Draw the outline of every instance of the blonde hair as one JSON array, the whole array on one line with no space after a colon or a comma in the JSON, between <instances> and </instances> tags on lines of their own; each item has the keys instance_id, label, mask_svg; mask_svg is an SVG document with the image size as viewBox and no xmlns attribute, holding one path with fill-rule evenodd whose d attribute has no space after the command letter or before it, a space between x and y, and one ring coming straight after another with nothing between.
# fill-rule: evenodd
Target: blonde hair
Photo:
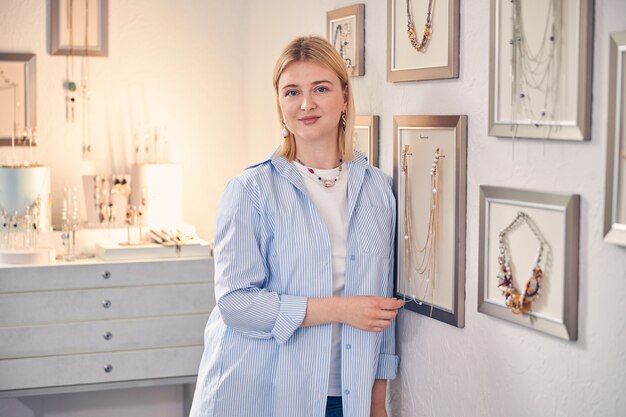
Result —
<instances>
[{"instance_id":1,"label":"blonde hair","mask_svg":"<svg viewBox=\"0 0 626 417\"><path fill-rule=\"evenodd\" d=\"M339 153L345 163L353 158L353 143L355 116L355 109L350 80L343 60L333 46L326 40L318 36L303 36L295 39L287 45L277 60L273 74L273 83L276 93L276 100L280 124L283 123L279 99L278 82L283 72L291 63L299 61L306 61L314 63L335 73L339 79L347 101L345 116L345 129L340 119L339 125L337 143ZM278 155L284 156L289 160L296 160L296 144L294 134L289 131L279 150Z\"/></svg>"}]
</instances>

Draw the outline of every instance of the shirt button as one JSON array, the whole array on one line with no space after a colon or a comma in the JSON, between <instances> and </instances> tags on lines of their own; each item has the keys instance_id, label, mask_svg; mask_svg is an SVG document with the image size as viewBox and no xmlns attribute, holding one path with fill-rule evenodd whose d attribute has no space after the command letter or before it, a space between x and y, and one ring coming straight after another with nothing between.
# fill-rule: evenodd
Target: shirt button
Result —
<instances>
[{"instance_id":1,"label":"shirt button","mask_svg":"<svg viewBox=\"0 0 626 417\"><path fill-rule=\"evenodd\" d=\"M355 255L351 255L350 258L351 261L354 261L356 259Z\"/></svg>"},{"instance_id":2,"label":"shirt button","mask_svg":"<svg viewBox=\"0 0 626 417\"><path fill-rule=\"evenodd\" d=\"M347 344L346 347L347 350L350 350L351 348L351 344Z\"/></svg>"},{"instance_id":3,"label":"shirt button","mask_svg":"<svg viewBox=\"0 0 626 417\"><path fill-rule=\"evenodd\" d=\"M347 395L351 394L350 393L350 391L351 390L348 389L344 390L344 394Z\"/></svg>"}]
</instances>

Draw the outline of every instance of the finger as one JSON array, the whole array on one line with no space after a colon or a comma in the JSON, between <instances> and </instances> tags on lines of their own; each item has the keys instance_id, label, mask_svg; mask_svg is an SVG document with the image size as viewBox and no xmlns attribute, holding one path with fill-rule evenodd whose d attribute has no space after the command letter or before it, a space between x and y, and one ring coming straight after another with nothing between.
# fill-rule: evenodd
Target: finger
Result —
<instances>
[{"instance_id":1,"label":"finger","mask_svg":"<svg viewBox=\"0 0 626 417\"><path fill-rule=\"evenodd\" d=\"M390 321L392 320L377 320L376 322L372 324L372 327L375 328L379 328L384 329L390 327L392 322Z\"/></svg>"},{"instance_id":2,"label":"finger","mask_svg":"<svg viewBox=\"0 0 626 417\"><path fill-rule=\"evenodd\" d=\"M380 304L381 308L388 310L396 310L402 308L404 305L404 301L398 299L392 298L385 298L383 299L382 299Z\"/></svg>"},{"instance_id":3,"label":"finger","mask_svg":"<svg viewBox=\"0 0 626 417\"><path fill-rule=\"evenodd\" d=\"M378 317L379 319L392 320L397 316L397 311L399 310L379 310L378 313Z\"/></svg>"}]
</instances>

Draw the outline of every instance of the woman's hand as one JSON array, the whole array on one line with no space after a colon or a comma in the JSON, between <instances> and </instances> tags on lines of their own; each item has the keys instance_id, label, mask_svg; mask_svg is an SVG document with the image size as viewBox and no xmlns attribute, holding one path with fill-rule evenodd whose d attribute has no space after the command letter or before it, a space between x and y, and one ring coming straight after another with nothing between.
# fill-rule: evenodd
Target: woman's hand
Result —
<instances>
[{"instance_id":1,"label":"woman's hand","mask_svg":"<svg viewBox=\"0 0 626 417\"><path fill-rule=\"evenodd\" d=\"M404 302L398 299L375 296L353 296L351 297L313 298L308 299L306 314L302 326L310 326L331 323L343 323L364 331L381 332L386 328L391 326L392 320L396 317L398 309L403 308Z\"/></svg>"},{"instance_id":2,"label":"woman's hand","mask_svg":"<svg viewBox=\"0 0 626 417\"><path fill-rule=\"evenodd\" d=\"M404 306L404 302L394 298L389 298L374 296L355 296L342 298L339 304L338 309L340 317L340 322L361 330L375 332L381 332L386 328L391 326L392 320L396 317L398 310Z\"/></svg>"}]
</instances>

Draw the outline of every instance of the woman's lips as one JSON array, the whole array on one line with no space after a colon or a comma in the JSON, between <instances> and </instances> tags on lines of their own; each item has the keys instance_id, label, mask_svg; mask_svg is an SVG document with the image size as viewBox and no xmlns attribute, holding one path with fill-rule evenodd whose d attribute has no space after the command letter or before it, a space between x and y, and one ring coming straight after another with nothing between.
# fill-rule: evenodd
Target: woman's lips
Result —
<instances>
[{"instance_id":1,"label":"woman's lips","mask_svg":"<svg viewBox=\"0 0 626 417\"><path fill-rule=\"evenodd\" d=\"M315 123L320 117L318 116L309 116L298 119L303 123L303 124L308 125Z\"/></svg>"}]
</instances>

